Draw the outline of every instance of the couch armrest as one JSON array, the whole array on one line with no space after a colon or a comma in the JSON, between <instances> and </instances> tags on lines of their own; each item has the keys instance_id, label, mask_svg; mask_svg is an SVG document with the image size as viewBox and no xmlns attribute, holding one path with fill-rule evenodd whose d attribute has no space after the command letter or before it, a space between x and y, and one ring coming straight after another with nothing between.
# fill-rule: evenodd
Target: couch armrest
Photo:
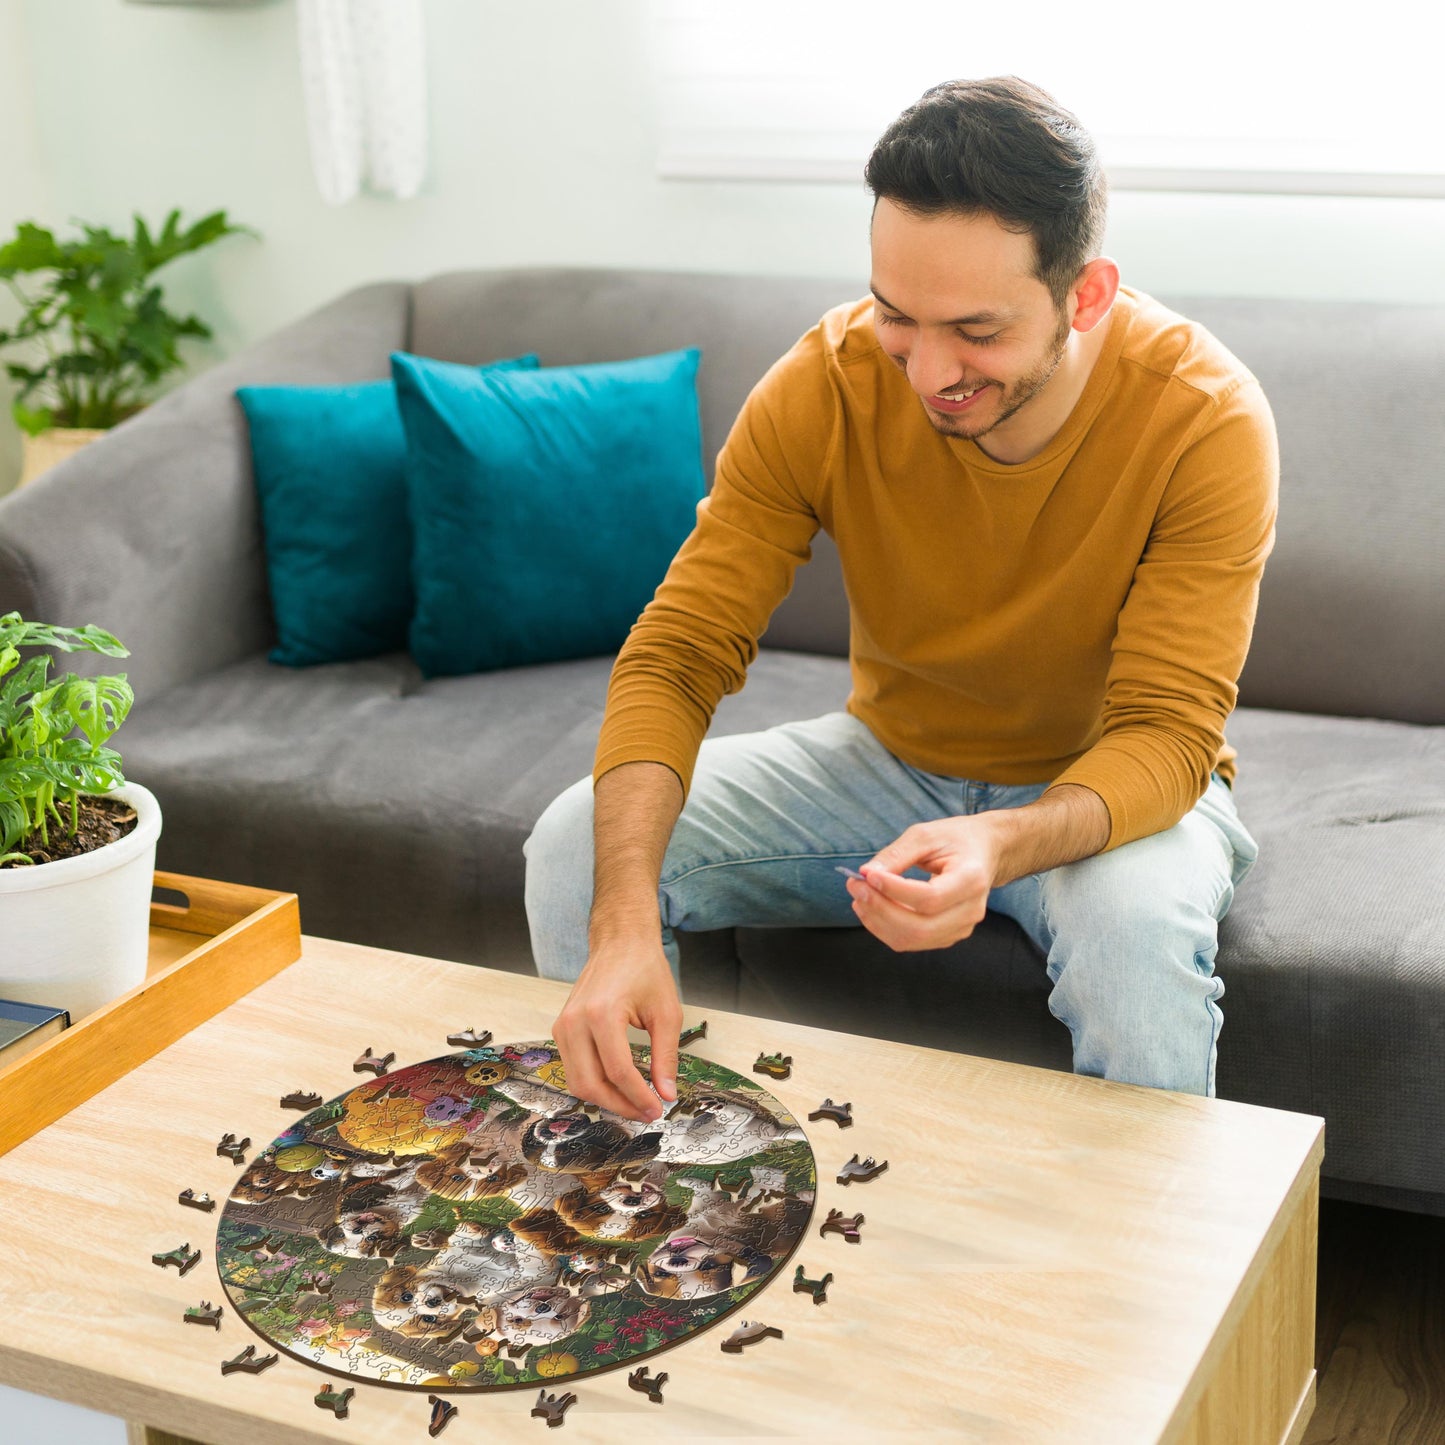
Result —
<instances>
[{"instance_id":1,"label":"couch armrest","mask_svg":"<svg viewBox=\"0 0 1445 1445\"><path fill-rule=\"evenodd\" d=\"M387 376L389 352L407 345L412 286L389 281L358 288L180 386L101 439L0 502L0 614L16 609L26 618L69 627L93 622L116 635L132 655L120 660L87 653L64 654L64 670L86 675L126 671L139 705L186 681L271 647L274 637L247 426L234 389L243 384L328 384Z\"/></svg>"}]
</instances>

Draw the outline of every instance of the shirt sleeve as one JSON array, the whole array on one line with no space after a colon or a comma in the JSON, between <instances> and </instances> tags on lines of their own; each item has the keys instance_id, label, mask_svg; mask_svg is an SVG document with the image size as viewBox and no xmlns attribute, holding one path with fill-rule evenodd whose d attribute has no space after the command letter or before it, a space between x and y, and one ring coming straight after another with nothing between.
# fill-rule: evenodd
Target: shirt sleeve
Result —
<instances>
[{"instance_id":1,"label":"shirt sleeve","mask_svg":"<svg viewBox=\"0 0 1445 1445\"><path fill-rule=\"evenodd\" d=\"M1081 784L1097 792L1108 808L1112 826L1103 852L1176 825L1203 795L1219 753L1252 634L1263 567L1274 544L1278 499L1278 442L1272 413L1257 380L1248 376L1221 398L1198 438L1184 448L1171 475L1125 601L1112 644L1099 739L1049 784Z\"/></svg>"},{"instance_id":2,"label":"shirt sleeve","mask_svg":"<svg viewBox=\"0 0 1445 1445\"><path fill-rule=\"evenodd\" d=\"M712 490L698 505L696 524L620 650L611 675L593 771L594 784L609 769L630 761L654 761L672 768L688 795L698 750L722 696L740 691L770 616L790 590L796 568L808 561L819 522L813 501L839 431L836 391L827 378L817 327L771 368L749 395L719 455Z\"/></svg>"}]
</instances>

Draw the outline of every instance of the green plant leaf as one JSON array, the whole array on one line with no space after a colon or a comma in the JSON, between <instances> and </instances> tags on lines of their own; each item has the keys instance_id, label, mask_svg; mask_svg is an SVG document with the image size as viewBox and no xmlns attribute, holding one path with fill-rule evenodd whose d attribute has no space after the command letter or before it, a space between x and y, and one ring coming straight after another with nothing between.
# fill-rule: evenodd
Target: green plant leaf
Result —
<instances>
[{"instance_id":1,"label":"green plant leaf","mask_svg":"<svg viewBox=\"0 0 1445 1445\"><path fill-rule=\"evenodd\" d=\"M15 239L0 248L0 277L10 277L21 273L58 267L64 263L64 256L52 233L30 222L21 222Z\"/></svg>"},{"instance_id":2,"label":"green plant leaf","mask_svg":"<svg viewBox=\"0 0 1445 1445\"><path fill-rule=\"evenodd\" d=\"M134 701L134 695L125 674L105 677L70 677L56 704L57 711L63 710L72 721L72 725L81 729L94 748L104 743L123 723Z\"/></svg>"},{"instance_id":3,"label":"green plant leaf","mask_svg":"<svg viewBox=\"0 0 1445 1445\"><path fill-rule=\"evenodd\" d=\"M88 624L75 628L25 621L17 611L0 615L0 641L16 647L25 646L52 647L68 651L85 650L112 656L129 657L129 651L112 634L96 625Z\"/></svg>"},{"instance_id":4,"label":"green plant leaf","mask_svg":"<svg viewBox=\"0 0 1445 1445\"><path fill-rule=\"evenodd\" d=\"M118 236L105 227L78 221L81 238L62 242L35 222L21 222L13 239L0 248L0 276L22 305L18 320L0 335L0 346L44 340L46 353L43 363L27 356L23 371L11 373L18 383L16 423L32 434L56 423L110 427L145 403L150 388L184 364L176 343L184 337L209 338L211 330L198 316L176 316L165 309L160 288L147 283L151 272L180 255L202 249L229 235L258 233L229 221L225 211L211 212L185 228L178 207L168 214L158 234L136 213L133 236ZM23 294L14 278L32 270L45 273ZM39 387L42 406L31 405L31 394Z\"/></svg>"},{"instance_id":5,"label":"green plant leaf","mask_svg":"<svg viewBox=\"0 0 1445 1445\"><path fill-rule=\"evenodd\" d=\"M37 409L26 408L17 398L12 404L12 414L17 425L21 430L30 435L38 435L54 425L54 413L48 406Z\"/></svg>"}]
</instances>

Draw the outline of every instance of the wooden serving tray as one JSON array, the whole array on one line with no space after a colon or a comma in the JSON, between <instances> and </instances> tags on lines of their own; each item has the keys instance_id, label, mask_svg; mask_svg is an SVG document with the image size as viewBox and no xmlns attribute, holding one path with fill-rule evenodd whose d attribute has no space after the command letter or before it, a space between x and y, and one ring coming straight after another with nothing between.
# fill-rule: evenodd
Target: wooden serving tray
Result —
<instances>
[{"instance_id":1,"label":"wooden serving tray","mask_svg":"<svg viewBox=\"0 0 1445 1445\"><path fill-rule=\"evenodd\" d=\"M181 895L184 903L151 902L151 942L146 980L0 1071L0 1156L35 1134L301 957L299 903L295 894L158 871L154 886Z\"/></svg>"}]
</instances>

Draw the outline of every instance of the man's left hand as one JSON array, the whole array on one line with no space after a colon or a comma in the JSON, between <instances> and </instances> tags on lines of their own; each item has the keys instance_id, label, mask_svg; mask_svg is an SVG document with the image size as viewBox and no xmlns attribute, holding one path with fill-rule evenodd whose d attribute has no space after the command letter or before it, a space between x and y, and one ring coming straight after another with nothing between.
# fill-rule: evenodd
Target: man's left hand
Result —
<instances>
[{"instance_id":1,"label":"man's left hand","mask_svg":"<svg viewBox=\"0 0 1445 1445\"><path fill-rule=\"evenodd\" d=\"M987 900L999 870L999 837L986 815L967 815L913 825L859 869L870 881L865 885L849 878L846 883L855 912L865 927L896 952L945 948L969 936L985 915ZM915 865L934 875L926 881L898 876Z\"/></svg>"}]
</instances>

